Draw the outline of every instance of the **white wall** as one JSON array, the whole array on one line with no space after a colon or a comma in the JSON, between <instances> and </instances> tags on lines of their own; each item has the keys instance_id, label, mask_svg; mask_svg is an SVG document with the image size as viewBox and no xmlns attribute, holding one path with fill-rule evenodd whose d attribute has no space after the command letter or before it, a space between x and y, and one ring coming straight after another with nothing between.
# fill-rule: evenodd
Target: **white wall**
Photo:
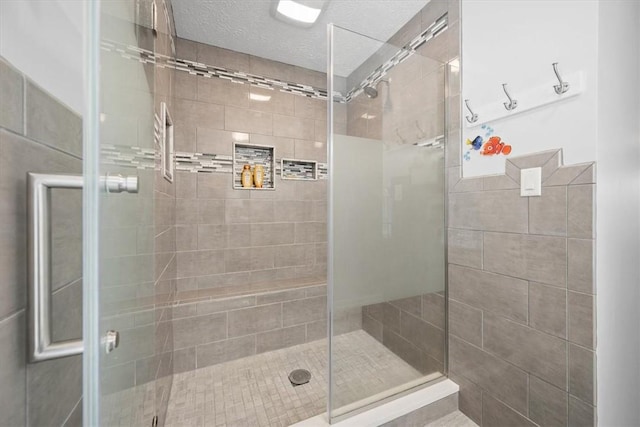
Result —
<instances>
[{"instance_id":1,"label":"white wall","mask_svg":"<svg viewBox=\"0 0 640 427\"><path fill-rule=\"evenodd\" d=\"M506 100L501 83L507 83L515 99L524 91L555 80L551 64L559 61L560 71L566 74L582 70L586 77L586 91L578 97L512 117L490 123L497 134L513 147L512 156L563 147L566 164L592 161L596 158L597 70L597 42L598 2L586 0L557 0L549 3L537 0L462 0L463 99L468 99L478 109L490 102ZM503 173L505 156L480 156L475 152L470 161L462 160L464 177ZM468 129L463 118L463 140L477 136L479 129ZM463 143L463 153L467 150Z\"/></svg>"},{"instance_id":2,"label":"white wall","mask_svg":"<svg viewBox=\"0 0 640 427\"><path fill-rule=\"evenodd\" d=\"M635 1L617 0L600 1L599 20L599 95L597 169L597 370L598 419L600 426L640 426L640 119L640 3Z\"/></svg>"},{"instance_id":3,"label":"white wall","mask_svg":"<svg viewBox=\"0 0 640 427\"><path fill-rule=\"evenodd\" d=\"M78 113L82 113L83 99L83 85L82 62L83 1L73 0L0 0L0 54L34 81Z\"/></svg>"},{"instance_id":4,"label":"white wall","mask_svg":"<svg viewBox=\"0 0 640 427\"><path fill-rule=\"evenodd\" d=\"M463 99L468 98L477 106L501 97L501 83L508 83L516 98L519 90L537 85L549 79L552 62L558 61L564 73L581 70L586 74L587 92L571 100L490 124L496 133L513 145L513 156L553 148L563 148L566 164L597 160L597 373L598 421L600 426L636 426L640 424L640 2L623 0L541 2L525 0L503 1L481 0L462 0L463 42ZM462 162L464 177L503 172L504 156ZM465 128L464 137L476 136Z\"/></svg>"}]
</instances>

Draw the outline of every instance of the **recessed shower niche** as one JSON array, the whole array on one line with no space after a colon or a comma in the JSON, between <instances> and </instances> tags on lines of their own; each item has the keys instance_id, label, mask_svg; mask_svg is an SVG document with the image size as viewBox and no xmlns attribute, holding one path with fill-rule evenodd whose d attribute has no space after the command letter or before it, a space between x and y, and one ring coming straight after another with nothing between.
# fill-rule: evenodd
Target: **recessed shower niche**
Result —
<instances>
[{"instance_id":1,"label":"recessed shower niche","mask_svg":"<svg viewBox=\"0 0 640 427\"><path fill-rule=\"evenodd\" d=\"M234 143L233 150L233 188L239 190L275 190L275 175L276 171L275 160L275 148L272 146ZM249 165L252 171L257 166L262 166L264 169L264 175L262 188L259 188L254 185L250 187L243 187L241 179L243 169L245 165Z\"/></svg>"}]
</instances>

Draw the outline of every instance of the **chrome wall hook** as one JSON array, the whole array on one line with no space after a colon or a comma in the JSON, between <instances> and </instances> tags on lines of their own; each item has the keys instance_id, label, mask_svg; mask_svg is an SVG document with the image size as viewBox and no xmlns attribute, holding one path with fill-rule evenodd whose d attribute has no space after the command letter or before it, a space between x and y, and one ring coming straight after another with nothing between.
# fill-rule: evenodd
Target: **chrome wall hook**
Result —
<instances>
[{"instance_id":1,"label":"chrome wall hook","mask_svg":"<svg viewBox=\"0 0 640 427\"><path fill-rule=\"evenodd\" d=\"M518 107L518 102L517 100L512 98L509 93L507 89L507 84L505 83L506 84L502 84L503 88L504 91L509 101L510 102L507 102L503 103L504 107L509 111L511 111Z\"/></svg>"},{"instance_id":2,"label":"chrome wall hook","mask_svg":"<svg viewBox=\"0 0 640 427\"><path fill-rule=\"evenodd\" d=\"M469 99L466 99L464 100L466 107L471 114L471 116L467 115L466 117L465 115L466 120L470 123L474 123L478 121L479 116L472 110L469 104Z\"/></svg>"},{"instance_id":3,"label":"chrome wall hook","mask_svg":"<svg viewBox=\"0 0 640 427\"><path fill-rule=\"evenodd\" d=\"M558 95L566 93L569 89L569 83L562 80L558 70L558 64L557 62L552 64L554 72L559 82L559 84L553 86L555 91Z\"/></svg>"}]
</instances>

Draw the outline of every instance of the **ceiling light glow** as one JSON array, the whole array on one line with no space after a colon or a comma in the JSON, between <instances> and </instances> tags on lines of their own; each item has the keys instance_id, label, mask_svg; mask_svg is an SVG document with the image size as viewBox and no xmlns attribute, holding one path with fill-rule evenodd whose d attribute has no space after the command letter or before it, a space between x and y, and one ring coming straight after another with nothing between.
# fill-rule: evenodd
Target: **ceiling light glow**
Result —
<instances>
[{"instance_id":1,"label":"ceiling light glow","mask_svg":"<svg viewBox=\"0 0 640 427\"><path fill-rule=\"evenodd\" d=\"M263 95L252 92L251 92L249 96L251 100L255 101L266 102L270 100L272 96L268 95Z\"/></svg>"},{"instance_id":2,"label":"ceiling light glow","mask_svg":"<svg viewBox=\"0 0 640 427\"><path fill-rule=\"evenodd\" d=\"M279 0L276 8L277 12L288 18L307 24L313 24L318 18L322 10L320 9L310 7L296 2L292 0Z\"/></svg>"}]
</instances>

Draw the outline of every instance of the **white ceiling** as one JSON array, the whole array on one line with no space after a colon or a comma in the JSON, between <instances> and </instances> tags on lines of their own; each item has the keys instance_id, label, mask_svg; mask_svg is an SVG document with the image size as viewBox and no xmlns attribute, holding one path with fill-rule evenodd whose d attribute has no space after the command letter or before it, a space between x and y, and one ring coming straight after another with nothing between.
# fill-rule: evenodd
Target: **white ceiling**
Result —
<instances>
[{"instance_id":1,"label":"white ceiling","mask_svg":"<svg viewBox=\"0 0 640 427\"><path fill-rule=\"evenodd\" d=\"M355 32L364 34L378 40L387 40L426 5L429 0L330 0L316 24L310 28L300 28L278 21L270 15L272 0L172 0L177 35L180 37L322 72L326 72L326 29L329 22ZM334 70L338 75L347 76L379 48L381 44L357 35L340 32L336 36L336 56L338 60Z\"/></svg>"}]
</instances>

